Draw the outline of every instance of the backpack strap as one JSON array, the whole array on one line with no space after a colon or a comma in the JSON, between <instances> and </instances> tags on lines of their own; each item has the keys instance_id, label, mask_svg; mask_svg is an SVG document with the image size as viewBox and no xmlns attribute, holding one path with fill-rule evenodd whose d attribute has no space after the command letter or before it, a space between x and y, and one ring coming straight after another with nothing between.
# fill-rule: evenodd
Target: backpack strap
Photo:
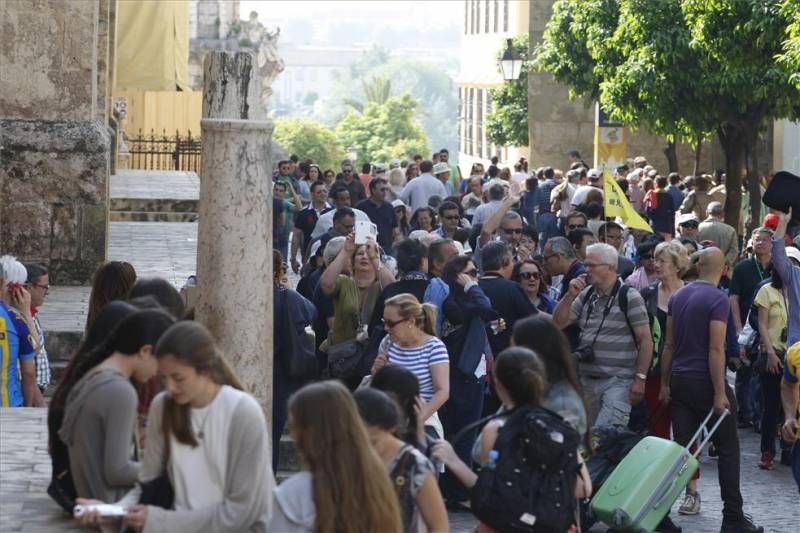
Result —
<instances>
[{"instance_id":1,"label":"backpack strap","mask_svg":"<svg viewBox=\"0 0 800 533\"><path fill-rule=\"evenodd\" d=\"M624 283L622 283L618 291L618 303L635 343L638 350L638 343L634 329L628 316L628 292L634 288Z\"/></svg>"},{"instance_id":2,"label":"backpack strap","mask_svg":"<svg viewBox=\"0 0 800 533\"><path fill-rule=\"evenodd\" d=\"M507 411L503 411L484 417L462 428L453 438L450 442L453 445L474 429L483 425L494 419L509 416L520 408L520 406L519 406Z\"/></svg>"}]
</instances>

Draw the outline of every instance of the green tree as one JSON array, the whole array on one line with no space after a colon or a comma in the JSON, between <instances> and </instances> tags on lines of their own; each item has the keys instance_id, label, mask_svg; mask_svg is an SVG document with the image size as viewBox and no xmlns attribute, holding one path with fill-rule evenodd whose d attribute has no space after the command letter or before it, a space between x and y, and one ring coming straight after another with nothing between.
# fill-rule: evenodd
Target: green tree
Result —
<instances>
[{"instance_id":1,"label":"green tree","mask_svg":"<svg viewBox=\"0 0 800 533\"><path fill-rule=\"evenodd\" d=\"M740 213L742 169L757 167L755 144L759 131L775 118L800 118L800 91L790 83L792 71L779 61L789 21L778 0L557 0L542 42L535 52L535 65L569 86L571 96L598 100L612 117L634 127L642 127L673 140L679 138L695 144L715 132L725 152L727 181L726 221L737 228ZM755 216L760 202L756 172L748 172L751 194L751 211Z\"/></svg>"},{"instance_id":2,"label":"green tree","mask_svg":"<svg viewBox=\"0 0 800 533\"><path fill-rule=\"evenodd\" d=\"M493 106L493 111L486 116L487 135L491 142L500 145L527 146L529 142L528 129L528 86L527 73L529 69L528 56L528 34L516 36L513 41L513 46L517 53L525 60L519 79L504 82L500 87L489 91Z\"/></svg>"},{"instance_id":3,"label":"green tree","mask_svg":"<svg viewBox=\"0 0 800 533\"><path fill-rule=\"evenodd\" d=\"M350 111L336 127L336 135L345 146L354 148L357 152L359 160L373 162L385 162L395 158L410 158L416 153L427 154L428 144L424 131L414 118L417 102L407 93L400 96L390 97L383 103L371 102L366 104L362 113Z\"/></svg>"},{"instance_id":4,"label":"green tree","mask_svg":"<svg viewBox=\"0 0 800 533\"><path fill-rule=\"evenodd\" d=\"M311 159L322 168L338 168L338 165L345 156L344 150L337 137L330 129L321 124L307 119L287 118L276 120L273 137L287 152L296 154L302 159Z\"/></svg>"},{"instance_id":5,"label":"green tree","mask_svg":"<svg viewBox=\"0 0 800 533\"><path fill-rule=\"evenodd\" d=\"M391 81L385 78L373 77L368 81L362 79L362 88L365 98L365 102L359 100L348 98L343 101L358 112L363 112L365 103L372 103L382 104L386 102L391 95Z\"/></svg>"},{"instance_id":6,"label":"green tree","mask_svg":"<svg viewBox=\"0 0 800 533\"><path fill-rule=\"evenodd\" d=\"M791 22L787 30L787 38L784 43L785 49L785 53L781 58L782 63L791 71L792 82L800 89L800 0L785 0L781 7L782 12Z\"/></svg>"}]
</instances>

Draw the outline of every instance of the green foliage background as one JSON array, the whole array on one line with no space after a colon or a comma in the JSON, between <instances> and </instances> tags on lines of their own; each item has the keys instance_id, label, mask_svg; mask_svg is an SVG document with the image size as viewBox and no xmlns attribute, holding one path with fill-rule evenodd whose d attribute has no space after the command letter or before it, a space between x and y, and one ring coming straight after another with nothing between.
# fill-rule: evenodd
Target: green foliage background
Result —
<instances>
[{"instance_id":1,"label":"green foliage background","mask_svg":"<svg viewBox=\"0 0 800 533\"><path fill-rule=\"evenodd\" d=\"M302 159L309 158L319 165L322 170L329 169L338 169L341 161L345 156L344 149L337 135L330 129L321 124L307 119L287 118L276 120L273 137L289 154L296 154Z\"/></svg>"},{"instance_id":2,"label":"green foliage background","mask_svg":"<svg viewBox=\"0 0 800 533\"><path fill-rule=\"evenodd\" d=\"M489 93L493 103L493 111L487 115L486 120L487 135L491 142L499 145L528 146L529 142L528 127L528 78L527 74L529 70L528 57L528 34L516 36L513 41L514 49L525 62L518 80L504 82L500 88L491 89ZM498 57L503 53L499 51Z\"/></svg>"}]
</instances>

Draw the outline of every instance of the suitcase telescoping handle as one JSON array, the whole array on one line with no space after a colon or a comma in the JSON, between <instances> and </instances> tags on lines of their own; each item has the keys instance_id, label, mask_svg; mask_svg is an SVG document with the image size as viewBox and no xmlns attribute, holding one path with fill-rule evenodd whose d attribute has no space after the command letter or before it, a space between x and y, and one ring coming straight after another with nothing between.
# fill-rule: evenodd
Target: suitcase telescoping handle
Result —
<instances>
[{"instance_id":1,"label":"suitcase telescoping handle","mask_svg":"<svg viewBox=\"0 0 800 533\"><path fill-rule=\"evenodd\" d=\"M722 422L730 413L728 409L725 409L719 416L716 422L703 440L697 447L693 454L696 458L709 441ZM704 420L700 425L691 440L686 444L686 450L690 450L692 445L698 440L702 432L714 414L714 409L712 408Z\"/></svg>"}]
</instances>

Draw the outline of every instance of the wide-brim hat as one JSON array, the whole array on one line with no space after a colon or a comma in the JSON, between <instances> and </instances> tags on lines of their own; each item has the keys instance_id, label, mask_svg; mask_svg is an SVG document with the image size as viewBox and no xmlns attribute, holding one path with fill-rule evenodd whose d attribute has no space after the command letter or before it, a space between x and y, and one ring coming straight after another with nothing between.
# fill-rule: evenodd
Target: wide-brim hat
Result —
<instances>
[{"instance_id":1,"label":"wide-brim hat","mask_svg":"<svg viewBox=\"0 0 800 533\"><path fill-rule=\"evenodd\" d=\"M786 171L782 171L775 174L768 186L763 196L762 200L765 205L773 209L786 213L792 208L793 220L800 221L800 176L798 176Z\"/></svg>"},{"instance_id":2,"label":"wide-brim hat","mask_svg":"<svg viewBox=\"0 0 800 533\"><path fill-rule=\"evenodd\" d=\"M435 164L433 168L433 174L436 175L447 172L450 172L450 168L448 164L443 162L442 162Z\"/></svg>"}]
</instances>

